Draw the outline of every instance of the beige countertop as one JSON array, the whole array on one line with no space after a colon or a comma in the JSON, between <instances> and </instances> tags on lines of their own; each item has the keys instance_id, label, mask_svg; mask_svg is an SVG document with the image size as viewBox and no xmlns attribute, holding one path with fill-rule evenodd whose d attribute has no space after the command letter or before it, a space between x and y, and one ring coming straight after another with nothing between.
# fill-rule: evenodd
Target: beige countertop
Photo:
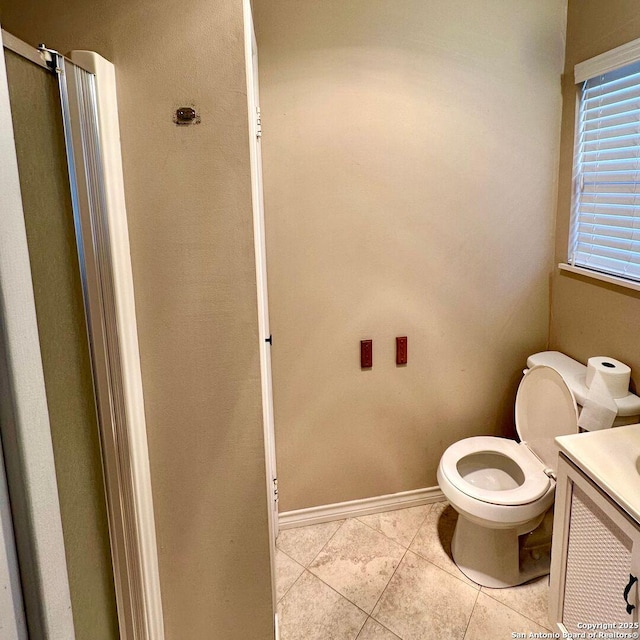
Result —
<instances>
[{"instance_id":1,"label":"beige countertop","mask_svg":"<svg viewBox=\"0 0 640 640\"><path fill-rule=\"evenodd\" d=\"M561 451L599 486L633 518L640 523L640 423L600 431L562 436L555 439Z\"/></svg>"}]
</instances>

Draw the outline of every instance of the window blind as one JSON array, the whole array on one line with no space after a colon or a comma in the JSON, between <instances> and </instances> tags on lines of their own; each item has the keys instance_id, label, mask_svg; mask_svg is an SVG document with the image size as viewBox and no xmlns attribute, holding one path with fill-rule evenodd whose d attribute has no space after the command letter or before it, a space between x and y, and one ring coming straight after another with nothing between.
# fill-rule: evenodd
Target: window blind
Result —
<instances>
[{"instance_id":1,"label":"window blind","mask_svg":"<svg viewBox=\"0 0 640 640\"><path fill-rule=\"evenodd\" d=\"M640 60L619 69L601 74L585 81L581 93L574 163L574 191L569 253L569 260L571 264L634 280L640 281Z\"/></svg>"}]
</instances>

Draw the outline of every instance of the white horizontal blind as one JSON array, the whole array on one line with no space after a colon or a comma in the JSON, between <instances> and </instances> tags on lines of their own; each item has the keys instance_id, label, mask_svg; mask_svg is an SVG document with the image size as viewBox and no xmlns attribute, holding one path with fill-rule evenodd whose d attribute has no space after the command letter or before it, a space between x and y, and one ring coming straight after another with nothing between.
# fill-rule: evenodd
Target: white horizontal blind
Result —
<instances>
[{"instance_id":1,"label":"white horizontal blind","mask_svg":"<svg viewBox=\"0 0 640 640\"><path fill-rule=\"evenodd\" d=\"M589 79L584 83L580 102L574 171L575 180L569 254L571 264L634 280L640 281L640 61Z\"/></svg>"}]
</instances>

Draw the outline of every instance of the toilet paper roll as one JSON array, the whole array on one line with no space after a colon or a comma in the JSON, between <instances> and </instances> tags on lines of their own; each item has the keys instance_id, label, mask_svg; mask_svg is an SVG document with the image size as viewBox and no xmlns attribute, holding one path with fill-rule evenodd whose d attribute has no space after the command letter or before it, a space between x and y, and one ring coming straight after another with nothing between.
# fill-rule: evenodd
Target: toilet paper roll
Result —
<instances>
[{"instance_id":1,"label":"toilet paper roll","mask_svg":"<svg viewBox=\"0 0 640 640\"><path fill-rule=\"evenodd\" d=\"M592 378L588 394L578 420L578 426L588 431L594 431L612 427L618 411L617 406L607 386L606 380L600 371L596 370Z\"/></svg>"},{"instance_id":2,"label":"toilet paper roll","mask_svg":"<svg viewBox=\"0 0 640 640\"><path fill-rule=\"evenodd\" d=\"M616 399L624 397L629 393L629 386L631 373L631 369L626 364L609 357L604 356L602 357L592 357L588 359L586 378L586 385L590 390L597 372L601 374L602 379L612 398Z\"/></svg>"}]
</instances>

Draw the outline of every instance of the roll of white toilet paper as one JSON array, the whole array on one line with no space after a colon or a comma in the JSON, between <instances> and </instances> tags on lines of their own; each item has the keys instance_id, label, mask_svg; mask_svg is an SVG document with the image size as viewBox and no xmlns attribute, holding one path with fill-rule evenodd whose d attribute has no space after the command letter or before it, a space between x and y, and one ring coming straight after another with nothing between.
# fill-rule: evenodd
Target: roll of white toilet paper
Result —
<instances>
[{"instance_id":1,"label":"roll of white toilet paper","mask_svg":"<svg viewBox=\"0 0 640 640\"><path fill-rule=\"evenodd\" d=\"M623 363L612 358L603 356L604 357L592 357L588 359L586 378L586 385L590 390L597 371L601 374L602 379L612 398L621 398L626 396L629 392L629 387L631 372L630 367Z\"/></svg>"},{"instance_id":2,"label":"roll of white toilet paper","mask_svg":"<svg viewBox=\"0 0 640 640\"><path fill-rule=\"evenodd\" d=\"M605 380L600 371L596 371L592 377L588 394L578 420L578 426L588 431L594 431L612 427L618 411L617 406L608 388Z\"/></svg>"}]
</instances>

